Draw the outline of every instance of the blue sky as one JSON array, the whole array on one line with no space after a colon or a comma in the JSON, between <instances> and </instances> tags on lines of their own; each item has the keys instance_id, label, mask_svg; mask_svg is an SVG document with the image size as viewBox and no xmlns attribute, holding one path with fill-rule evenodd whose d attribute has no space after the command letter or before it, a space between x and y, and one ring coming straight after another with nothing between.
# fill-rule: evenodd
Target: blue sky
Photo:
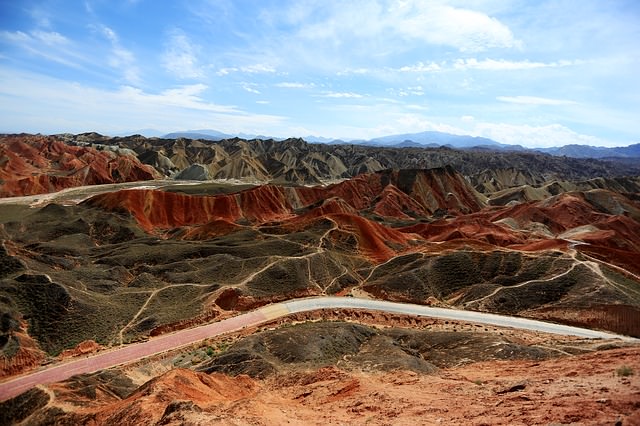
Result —
<instances>
[{"instance_id":1,"label":"blue sky","mask_svg":"<svg viewBox=\"0 0 640 426\"><path fill-rule=\"evenodd\" d=\"M564 0L543 1L503 0L304 1L146 0L28 1L0 0L0 132L36 132L47 133L97 131L108 135L151 128L164 132L192 129L215 129L230 133L241 132L285 137L313 135L350 139L432 130L489 137L504 143L541 147L578 143L614 147L640 141L640 1Z\"/></svg>"}]
</instances>

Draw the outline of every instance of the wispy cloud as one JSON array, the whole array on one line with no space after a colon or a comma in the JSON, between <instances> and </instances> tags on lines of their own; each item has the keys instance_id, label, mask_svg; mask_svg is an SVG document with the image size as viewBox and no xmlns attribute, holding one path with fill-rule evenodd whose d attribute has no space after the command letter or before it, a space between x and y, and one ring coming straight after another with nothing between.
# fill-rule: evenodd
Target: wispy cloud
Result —
<instances>
[{"instance_id":1,"label":"wispy cloud","mask_svg":"<svg viewBox=\"0 0 640 426\"><path fill-rule=\"evenodd\" d=\"M165 50L162 56L162 62L165 69L171 74L181 79L196 79L204 77L204 70L199 63L198 56L201 47L192 42L184 32L180 30L172 31L166 44Z\"/></svg>"},{"instance_id":2,"label":"wispy cloud","mask_svg":"<svg viewBox=\"0 0 640 426\"><path fill-rule=\"evenodd\" d=\"M434 62L426 63L426 64L422 62L418 62L417 64L400 67L398 71L403 72L419 72L417 73L433 72L442 70L442 66Z\"/></svg>"},{"instance_id":3,"label":"wispy cloud","mask_svg":"<svg viewBox=\"0 0 640 426\"><path fill-rule=\"evenodd\" d=\"M71 44L68 38L55 31L49 31L35 30L31 32L31 36L49 46L65 46Z\"/></svg>"},{"instance_id":4,"label":"wispy cloud","mask_svg":"<svg viewBox=\"0 0 640 426\"><path fill-rule=\"evenodd\" d=\"M581 61L564 60L548 62L541 62L525 60L519 61L513 61L501 59L488 59L480 60L473 58L467 59L458 59L453 64L453 68L459 70L475 69L476 70L505 71L514 70L525 70L541 68L552 68L567 67L581 64Z\"/></svg>"},{"instance_id":5,"label":"wispy cloud","mask_svg":"<svg viewBox=\"0 0 640 426\"><path fill-rule=\"evenodd\" d=\"M128 86L121 87L115 94L131 102L142 104L146 104L156 102L160 105L170 106L199 111L205 111L223 113L237 113L240 111L234 106L228 106L220 105L205 101L200 95L208 89L208 86L201 84L195 84L191 85L186 85L164 90L156 94L148 93L140 89Z\"/></svg>"},{"instance_id":6,"label":"wispy cloud","mask_svg":"<svg viewBox=\"0 0 640 426\"><path fill-rule=\"evenodd\" d=\"M42 8L38 7L33 7L27 11L31 17L35 22L37 27L48 29L51 27L51 15L46 11Z\"/></svg>"},{"instance_id":7,"label":"wispy cloud","mask_svg":"<svg viewBox=\"0 0 640 426\"><path fill-rule=\"evenodd\" d=\"M140 72L136 64L136 58L132 52L122 46L118 36L114 30L104 25L100 25L99 28L104 37L110 42L111 50L108 59L109 66L116 70L121 71L124 79L127 83L137 84L141 83Z\"/></svg>"},{"instance_id":8,"label":"wispy cloud","mask_svg":"<svg viewBox=\"0 0 640 426\"><path fill-rule=\"evenodd\" d=\"M431 62L418 62L415 64L407 65L394 69L387 69L388 72L415 73L427 73L464 70L506 71L526 70L544 68L557 68L581 65L584 61L576 60L565 60L546 62L523 60L512 60L488 58L479 60L475 58L460 58L451 61Z\"/></svg>"},{"instance_id":9,"label":"wispy cloud","mask_svg":"<svg viewBox=\"0 0 640 426\"><path fill-rule=\"evenodd\" d=\"M412 86L404 88L398 89L391 88L386 91L392 95L402 97L406 97L411 95L416 96L422 96L425 94L425 90L423 86L417 85L419 86Z\"/></svg>"},{"instance_id":10,"label":"wispy cloud","mask_svg":"<svg viewBox=\"0 0 640 426\"><path fill-rule=\"evenodd\" d=\"M156 92L148 92L132 86L123 86L113 90L99 89L36 74L15 72L0 66L0 79L4 84L0 85L0 114L4 131L23 131L27 129L34 132L85 131L118 132L143 127L155 128L168 131L187 128L212 128L233 132L242 131L273 134L275 128L286 119L281 116L251 113L231 105L222 105L203 99L208 87L203 84L183 85ZM32 122L37 116L37 126Z\"/></svg>"},{"instance_id":11,"label":"wispy cloud","mask_svg":"<svg viewBox=\"0 0 640 426\"><path fill-rule=\"evenodd\" d=\"M498 96L496 99L502 102L518 104L531 105L547 105L551 106L564 105L573 105L577 102L569 100L548 98L531 96Z\"/></svg>"},{"instance_id":12,"label":"wispy cloud","mask_svg":"<svg viewBox=\"0 0 640 426\"><path fill-rule=\"evenodd\" d=\"M314 88L316 84L312 83L288 82L281 82L275 84L275 87L283 88L298 89L305 89Z\"/></svg>"},{"instance_id":13,"label":"wispy cloud","mask_svg":"<svg viewBox=\"0 0 640 426\"><path fill-rule=\"evenodd\" d=\"M80 68L85 59L74 51L74 45L68 38L57 32L51 31L34 30L29 32L17 31L13 32L9 31L0 31L0 42L3 42L45 59L75 68Z\"/></svg>"},{"instance_id":14,"label":"wispy cloud","mask_svg":"<svg viewBox=\"0 0 640 426\"><path fill-rule=\"evenodd\" d=\"M360 94L352 92L337 92L329 91L317 96L332 98L363 98L364 96Z\"/></svg>"},{"instance_id":15,"label":"wispy cloud","mask_svg":"<svg viewBox=\"0 0 640 426\"><path fill-rule=\"evenodd\" d=\"M424 74L443 73L455 71L475 70L484 71L517 71L548 68L561 68L582 65L586 62L582 60L562 60L546 62L539 61L523 60L514 60L487 58L483 59L471 58L459 58L454 60L430 61L426 62L422 61L394 68L393 67L371 68L348 68L338 72L337 76L368 75L382 77L396 76L400 74Z\"/></svg>"},{"instance_id":16,"label":"wispy cloud","mask_svg":"<svg viewBox=\"0 0 640 426\"><path fill-rule=\"evenodd\" d=\"M219 76L224 76L229 74L234 73L259 74L268 74L277 72L276 68L268 64L258 63L244 66L234 67L227 67L219 69L216 73Z\"/></svg>"},{"instance_id":17,"label":"wispy cloud","mask_svg":"<svg viewBox=\"0 0 640 426\"><path fill-rule=\"evenodd\" d=\"M241 87L247 92L255 94L261 94L261 92L257 89L258 85L254 83L249 83L245 82L241 84Z\"/></svg>"}]
</instances>

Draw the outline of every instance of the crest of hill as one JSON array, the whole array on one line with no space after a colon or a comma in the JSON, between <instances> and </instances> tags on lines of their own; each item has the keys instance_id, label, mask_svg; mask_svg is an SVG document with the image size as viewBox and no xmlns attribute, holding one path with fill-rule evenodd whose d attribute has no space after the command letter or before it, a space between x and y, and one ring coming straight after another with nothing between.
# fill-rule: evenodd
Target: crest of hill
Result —
<instances>
[{"instance_id":1,"label":"crest of hill","mask_svg":"<svg viewBox=\"0 0 640 426\"><path fill-rule=\"evenodd\" d=\"M282 140L229 138L216 141L185 139L163 139L135 136L131 137L110 138L107 142L97 137L98 143L107 143L134 150L141 160L155 167L167 176L195 164L202 165L213 179L240 179L264 182L315 184L390 169L429 169L450 165L469 179L478 190L488 193L523 184L538 185L551 180L574 181L595 178L640 175L640 165L633 162L557 157L542 153L527 151L505 151L486 149L457 150L445 147L434 148L416 147L379 147L349 144L311 144L299 138ZM176 169L158 166L158 157L173 165ZM518 176L512 184L512 176Z\"/></svg>"}]
</instances>

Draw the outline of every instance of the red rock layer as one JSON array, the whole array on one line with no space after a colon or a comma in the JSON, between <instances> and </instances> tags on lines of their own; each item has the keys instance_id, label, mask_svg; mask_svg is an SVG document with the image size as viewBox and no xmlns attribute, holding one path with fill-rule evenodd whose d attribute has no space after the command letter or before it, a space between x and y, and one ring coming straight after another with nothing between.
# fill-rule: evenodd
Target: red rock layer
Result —
<instances>
[{"instance_id":1,"label":"red rock layer","mask_svg":"<svg viewBox=\"0 0 640 426\"><path fill-rule=\"evenodd\" d=\"M354 213L368 208L382 215L400 218L408 218L406 210L426 217L438 209L449 209L454 212L479 210L482 206L477 195L461 176L449 169L434 169L421 171L391 171L362 175L333 186L308 188L304 187L288 188L271 185L265 185L235 194L211 196L195 196L146 190L129 190L95 196L87 203L110 210L123 210L131 212L145 230L156 228L165 229L183 226L204 224L216 219L234 222L241 218L257 224L273 221L280 221L294 216L294 209L305 208L331 198L341 199ZM394 183L406 186L405 190L400 190ZM339 210L344 213L347 207L343 206Z\"/></svg>"},{"instance_id":2,"label":"red rock layer","mask_svg":"<svg viewBox=\"0 0 640 426\"><path fill-rule=\"evenodd\" d=\"M627 215L628 210L632 212L637 208L637 204L617 194L607 191L599 191L600 198L608 192L610 200L623 200L626 204L624 214L612 214L620 211L619 205L607 211L604 205L591 203L585 193L567 193L542 201L526 203L509 208L488 216L491 221L508 218L514 219L519 225L524 227L534 222L542 223L556 236L568 230L581 227L587 227L571 235L570 239L587 243L576 246L578 250L606 262L619 266L639 275L640 269L638 262L640 258L640 222ZM540 242L511 246L516 249L538 249L547 243Z\"/></svg>"},{"instance_id":3,"label":"red rock layer","mask_svg":"<svg viewBox=\"0 0 640 426\"><path fill-rule=\"evenodd\" d=\"M83 355L89 354L98 351L103 348L102 346L93 340L86 340L81 342L73 348L65 350L60 353L59 358L62 359Z\"/></svg>"},{"instance_id":4,"label":"red rock layer","mask_svg":"<svg viewBox=\"0 0 640 426\"><path fill-rule=\"evenodd\" d=\"M146 180L153 179L160 176L152 167L142 164L135 156L118 154L110 151L99 151L91 147L71 146L52 137L14 135L2 137L0 143L0 197L31 195L57 191L61 189L78 186Z\"/></svg>"},{"instance_id":5,"label":"red rock layer","mask_svg":"<svg viewBox=\"0 0 640 426\"><path fill-rule=\"evenodd\" d=\"M177 231L173 236L173 237L185 240L196 240L194 241L209 239L230 234L239 231L245 227L223 219L215 219L202 225L197 225L184 228Z\"/></svg>"},{"instance_id":6,"label":"red rock layer","mask_svg":"<svg viewBox=\"0 0 640 426\"><path fill-rule=\"evenodd\" d=\"M35 340L28 335L26 331L26 322L22 322L22 329L18 332L13 333L12 338L17 340L18 349L16 353L10 357L0 355L0 378L14 376L33 369L39 366L44 362L46 355L39 347Z\"/></svg>"},{"instance_id":7,"label":"red rock layer","mask_svg":"<svg viewBox=\"0 0 640 426\"><path fill-rule=\"evenodd\" d=\"M480 241L499 246L508 246L516 244L524 244L527 240L527 236L521 233L491 222L487 218L462 216L451 220L442 220L427 224L419 224L408 227L401 228L401 232L412 232L420 235L429 241L436 242L464 239Z\"/></svg>"},{"instance_id":8,"label":"red rock layer","mask_svg":"<svg viewBox=\"0 0 640 426\"><path fill-rule=\"evenodd\" d=\"M530 250L566 249L567 241L557 237L565 231L576 230L572 237L588 244L579 246L581 251L622 267L631 266L631 271L638 271L632 259L640 257L640 224L635 218L636 203L614 193L609 198L616 202L605 203L605 194L598 193L595 201L583 193L567 193L544 200L501 208L483 208L481 196L471 189L462 176L447 168L422 171L388 171L363 175L328 187L286 187L266 185L237 193L213 196L194 196L150 190L129 190L95 196L85 203L108 210L131 213L146 231L172 232L175 237L189 239L206 239L234 232L243 228L239 223L258 225L275 223L293 230L300 230L313 225L319 217L333 220L346 241L350 235L356 238L359 252L373 259L382 261L407 248L411 240L425 239L431 242L455 241ZM359 214L364 213L405 220L415 216L430 217L439 210L455 217L427 224L423 223L399 229L393 229L364 218ZM512 221L518 229L512 229L500 220ZM545 232L531 232L526 229L541 227ZM630 216L611 214L628 210Z\"/></svg>"},{"instance_id":9,"label":"red rock layer","mask_svg":"<svg viewBox=\"0 0 640 426\"><path fill-rule=\"evenodd\" d=\"M547 200L524 203L505 209L491 216L490 219L492 222L502 219L510 218L522 225L533 222L543 223L552 233L557 234L576 227L596 223L607 219L610 216L599 212L578 194L574 193L566 193Z\"/></svg>"},{"instance_id":10,"label":"red rock layer","mask_svg":"<svg viewBox=\"0 0 640 426\"><path fill-rule=\"evenodd\" d=\"M346 181L323 188L295 188L296 198L302 205L308 205L330 197L338 197L357 210L370 209L382 216L401 219L406 219L412 216L429 216L440 209L450 214L464 214L479 211L484 205L482 198L466 181L462 176L449 167L425 170L387 170L380 172L360 175Z\"/></svg>"},{"instance_id":11,"label":"red rock layer","mask_svg":"<svg viewBox=\"0 0 640 426\"><path fill-rule=\"evenodd\" d=\"M83 401L83 407L76 411L77 415L89 414L84 420L89 424L147 425L156 424L160 421L168 405L182 402L191 406L207 408L212 407L225 406L234 402L255 396L260 388L260 384L247 376L230 377L219 373L206 374L184 369L174 369L144 384L126 399L120 400L112 394L98 390L96 398L88 398ZM79 403L77 395L72 390L65 387L63 383L57 383L49 386L60 400L71 399Z\"/></svg>"},{"instance_id":12,"label":"red rock layer","mask_svg":"<svg viewBox=\"0 0 640 426\"><path fill-rule=\"evenodd\" d=\"M212 196L192 196L183 194L143 189L126 190L98 195L87 200L86 204L107 210L131 213L144 230L151 231L158 229L164 230L180 227L216 223L223 223L225 228L229 228L229 222L235 222L242 218L258 223L284 219L291 216L292 209L284 196L284 188L266 185L236 194Z\"/></svg>"}]
</instances>

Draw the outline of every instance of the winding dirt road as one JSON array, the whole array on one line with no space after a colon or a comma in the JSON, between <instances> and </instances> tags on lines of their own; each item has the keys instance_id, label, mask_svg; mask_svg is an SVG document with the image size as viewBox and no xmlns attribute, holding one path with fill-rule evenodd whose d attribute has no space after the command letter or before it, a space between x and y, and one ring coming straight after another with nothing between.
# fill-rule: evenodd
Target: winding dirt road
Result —
<instances>
[{"instance_id":1,"label":"winding dirt road","mask_svg":"<svg viewBox=\"0 0 640 426\"><path fill-rule=\"evenodd\" d=\"M148 341L110 350L85 358L77 359L44 368L0 383L0 402L16 396L37 385L61 381L77 374L89 373L127 363L201 341L207 338L257 325L294 313L325 309L340 309L345 308L370 310L409 315L423 316L491 325L587 338L618 339L637 342L638 339L608 333L533 320L478 312L436 308L425 306L384 301L345 297L317 297L313 298L299 299L266 306L251 312L217 322L153 338Z\"/></svg>"}]
</instances>

